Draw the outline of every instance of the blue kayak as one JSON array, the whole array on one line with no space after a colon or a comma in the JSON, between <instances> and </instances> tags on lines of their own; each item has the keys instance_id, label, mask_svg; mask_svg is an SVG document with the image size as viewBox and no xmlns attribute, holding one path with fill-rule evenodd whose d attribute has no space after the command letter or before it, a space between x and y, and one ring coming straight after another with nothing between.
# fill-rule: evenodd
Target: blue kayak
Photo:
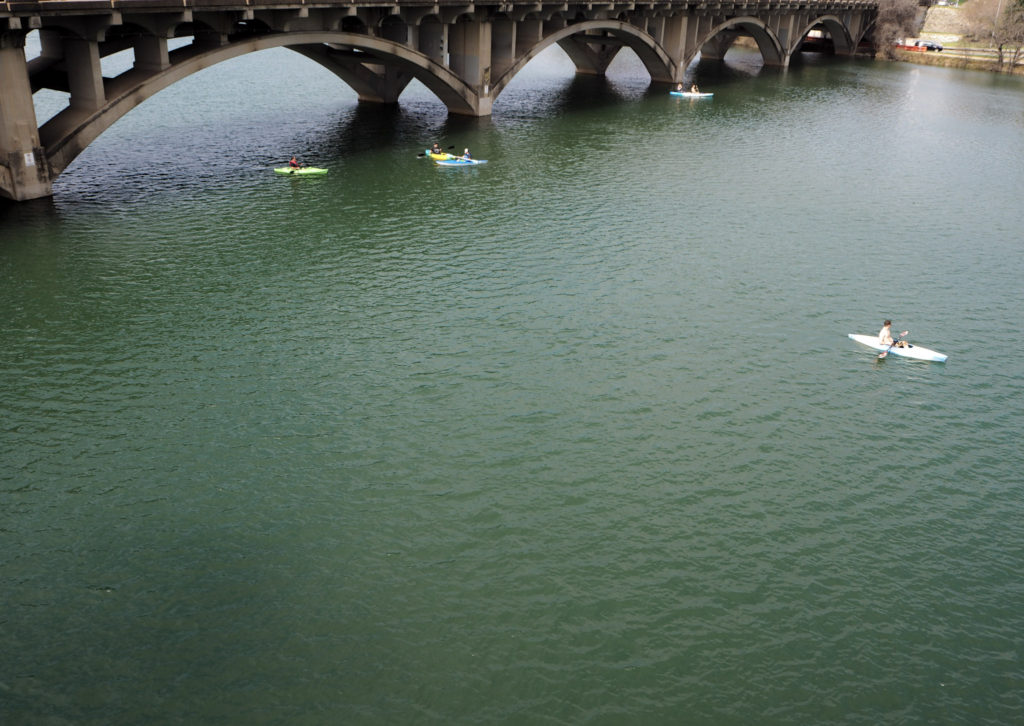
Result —
<instances>
[{"instance_id":1,"label":"blue kayak","mask_svg":"<svg viewBox=\"0 0 1024 726\"><path fill-rule=\"evenodd\" d=\"M447 159L436 159L435 163L440 166L452 167L471 166L486 164L488 160L472 159L466 159L459 157L454 157Z\"/></svg>"}]
</instances>

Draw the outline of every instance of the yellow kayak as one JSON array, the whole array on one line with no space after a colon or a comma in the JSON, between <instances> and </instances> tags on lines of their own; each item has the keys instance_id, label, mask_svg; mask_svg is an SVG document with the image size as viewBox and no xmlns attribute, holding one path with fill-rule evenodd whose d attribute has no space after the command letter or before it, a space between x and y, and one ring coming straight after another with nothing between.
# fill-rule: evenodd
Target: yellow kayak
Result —
<instances>
[{"instance_id":1,"label":"yellow kayak","mask_svg":"<svg viewBox=\"0 0 1024 726\"><path fill-rule=\"evenodd\" d=\"M424 152L426 156L433 160L446 160L456 158L454 155L445 152L441 153L434 153L428 150Z\"/></svg>"},{"instance_id":2,"label":"yellow kayak","mask_svg":"<svg viewBox=\"0 0 1024 726\"><path fill-rule=\"evenodd\" d=\"M275 173L286 175L296 175L300 176L311 175L324 175L328 173L327 168L307 167L296 168L286 167L274 168Z\"/></svg>"}]
</instances>

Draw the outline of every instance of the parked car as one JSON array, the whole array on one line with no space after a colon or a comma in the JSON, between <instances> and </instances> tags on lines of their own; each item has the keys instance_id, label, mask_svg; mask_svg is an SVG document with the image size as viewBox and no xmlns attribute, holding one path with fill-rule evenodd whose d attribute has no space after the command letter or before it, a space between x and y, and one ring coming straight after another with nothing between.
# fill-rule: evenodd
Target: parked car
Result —
<instances>
[{"instance_id":1,"label":"parked car","mask_svg":"<svg viewBox=\"0 0 1024 726\"><path fill-rule=\"evenodd\" d=\"M915 42L915 46L924 48L928 51L943 51L943 46L937 42L926 40L919 40Z\"/></svg>"}]
</instances>

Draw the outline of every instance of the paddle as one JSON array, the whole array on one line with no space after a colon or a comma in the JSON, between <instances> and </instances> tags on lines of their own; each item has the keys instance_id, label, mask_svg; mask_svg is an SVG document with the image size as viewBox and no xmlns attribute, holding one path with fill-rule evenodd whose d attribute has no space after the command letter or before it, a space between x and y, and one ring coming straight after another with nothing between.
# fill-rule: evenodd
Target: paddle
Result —
<instances>
[{"instance_id":1,"label":"paddle","mask_svg":"<svg viewBox=\"0 0 1024 726\"><path fill-rule=\"evenodd\" d=\"M879 354L878 358L881 359L885 358L890 350L905 336L908 335L908 331L903 331L893 343L889 345L889 346L886 350Z\"/></svg>"},{"instance_id":2,"label":"paddle","mask_svg":"<svg viewBox=\"0 0 1024 726\"><path fill-rule=\"evenodd\" d=\"M418 154L417 153L417 158L421 158L427 156L427 155L432 152L426 151L423 152ZM453 145L451 145L445 148L449 149L447 150L453 149L456 147Z\"/></svg>"}]
</instances>

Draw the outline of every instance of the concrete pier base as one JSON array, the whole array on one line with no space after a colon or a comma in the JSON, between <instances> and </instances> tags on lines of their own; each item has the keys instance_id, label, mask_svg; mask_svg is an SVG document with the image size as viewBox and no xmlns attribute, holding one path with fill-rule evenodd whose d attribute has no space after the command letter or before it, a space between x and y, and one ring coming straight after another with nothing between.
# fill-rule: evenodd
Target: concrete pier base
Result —
<instances>
[{"instance_id":1,"label":"concrete pier base","mask_svg":"<svg viewBox=\"0 0 1024 726\"><path fill-rule=\"evenodd\" d=\"M24 34L8 32L0 34L0 139L0 195L18 201L40 198L52 195L52 185L49 177L44 150L41 146L24 50Z\"/></svg>"}]
</instances>

